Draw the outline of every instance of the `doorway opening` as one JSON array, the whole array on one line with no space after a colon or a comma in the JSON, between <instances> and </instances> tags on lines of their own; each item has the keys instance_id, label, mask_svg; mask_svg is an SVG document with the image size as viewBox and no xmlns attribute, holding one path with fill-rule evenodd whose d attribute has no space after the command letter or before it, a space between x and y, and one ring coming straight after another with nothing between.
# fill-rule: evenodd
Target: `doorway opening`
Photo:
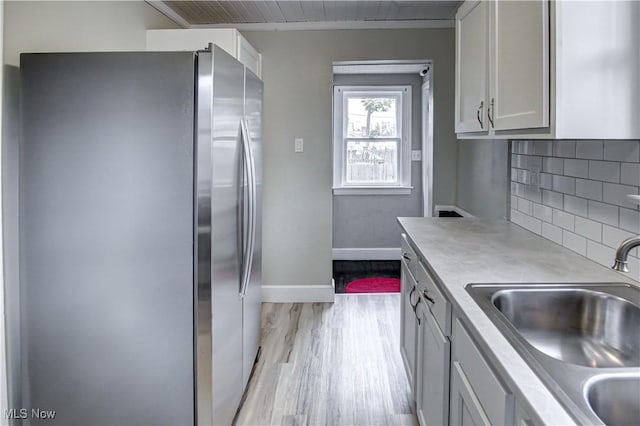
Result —
<instances>
[{"instance_id":1,"label":"doorway opening","mask_svg":"<svg viewBox=\"0 0 640 426\"><path fill-rule=\"evenodd\" d=\"M336 293L352 292L354 287L360 292L392 292L395 284L388 279L396 279L399 292L400 264L400 229L396 217L428 217L433 215L432 192L433 122L433 63L429 60L412 60L408 61L377 61L333 62L333 275Z\"/></svg>"}]
</instances>

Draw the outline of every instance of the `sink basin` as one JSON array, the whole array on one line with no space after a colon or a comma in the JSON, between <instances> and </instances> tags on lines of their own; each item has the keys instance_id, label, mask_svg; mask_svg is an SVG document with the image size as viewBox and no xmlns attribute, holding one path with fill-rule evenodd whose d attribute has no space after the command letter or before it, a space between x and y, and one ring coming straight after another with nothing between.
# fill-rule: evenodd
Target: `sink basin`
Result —
<instances>
[{"instance_id":1,"label":"sink basin","mask_svg":"<svg viewBox=\"0 0 640 426\"><path fill-rule=\"evenodd\" d=\"M624 283L606 282L602 283L531 283L467 284L466 290L514 348L579 424L600 425L639 425L640 413L640 287Z\"/></svg>"},{"instance_id":2,"label":"sink basin","mask_svg":"<svg viewBox=\"0 0 640 426\"><path fill-rule=\"evenodd\" d=\"M640 338L637 333L640 328L640 308L626 300L599 291L572 288L542 289L528 288L530 289L512 289L497 291L492 298L493 305L499 310L526 341L538 350L553 358L569 363L597 368L640 367Z\"/></svg>"},{"instance_id":3,"label":"sink basin","mask_svg":"<svg viewBox=\"0 0 640 426\"><path fill-rule=\"evenodd\" d=\"M601 378L597 378L590 383L587 388L586 396L589 406L600 419L608 426L629 425L633 425L638 424L640 417L640 375L636 376L613 376Z\"/></svg>"}]
</instances>

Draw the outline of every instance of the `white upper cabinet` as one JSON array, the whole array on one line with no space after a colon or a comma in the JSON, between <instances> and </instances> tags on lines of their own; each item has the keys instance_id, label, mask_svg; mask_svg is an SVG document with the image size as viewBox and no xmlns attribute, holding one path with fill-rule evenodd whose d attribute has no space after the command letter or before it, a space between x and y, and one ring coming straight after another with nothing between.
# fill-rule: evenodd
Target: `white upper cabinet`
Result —
<instances>
[{"instance_id":1,"label":"white upper cabinet","mask_svg":"<svg viewBox=\"0 0 640 426\"><path fill-rule=\"evenodd\" d=\"M489 2L480 1L466 2L460 9L456 17L456 109L455 113L456 119L456 132L479 132L487 130L486 115L486 102L488 95L488 62L488 35L487 31Z\"/></svg>"},{"instance_id":2,"label":"white upper cabinet","mask_svg":"<svg viewBox=\"0 0 640 426\"><path fill-rule=\"evenodd\" d=\"M460 138L640 139L640 48L640 1L562 1L534 0L510 1L468 0L459 8L456 21L456 130ZM481 80L485 82L483 106L476 124L472 126L469 113L472 93L476 97L484 91L476 87ZM481 9L483 2L486 15L484 35L479 35L478 24L468 20ZM485 70L481 70L483 58L478 52L484 50ZM478 39L470 41L472 27ZM486 47L471 45L483 43L486 37Z\"/></svg>"},{"instance_id":3,"label":"white upper cabinet","mask_svg":"<svg viewBox=\"0 0 640 426\"><path fill-rule=\"evenodd\" d=\"M487 118L492 129L501 130L536 128L549 126L549 24L548 3L544 1L498 1L491 2L490 35L490 65L491 73L489 105L487 109Z\"/></svg>"},{"instance_id":4,"label":"white upper cabinet","mask_svg":"<svg viewBox=\"0 0 640 426\"><path fill-rule=\"evenodd\" d=\"M215 44L237 59L260 78L262 78L262 58L260 53L235 29L173 29L169 30L148 30L146 33L146 47L147 51L164 51L187 50L192 51L205 49L209 43Z\"/></svg>"}]
</instances>

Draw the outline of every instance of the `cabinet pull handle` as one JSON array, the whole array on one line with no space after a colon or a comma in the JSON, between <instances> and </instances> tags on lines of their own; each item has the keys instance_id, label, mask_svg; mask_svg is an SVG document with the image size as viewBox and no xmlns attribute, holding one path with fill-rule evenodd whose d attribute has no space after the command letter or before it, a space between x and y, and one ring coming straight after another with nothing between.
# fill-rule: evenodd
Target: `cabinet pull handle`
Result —
<instances>
[{"instance_id":1,"label":"cabinet pull handle","mask_svg":"<svg viewBox=\"0 0 640 426\"><path fill-rule=\"evenodd\" d=\"M428 301L433 304L435 304L435 299L434 299L428 295L428 293L425 289L423 292L423 297Z\"/></svg>"},{"instance_id":2,"label":"cabinet pull handle","mask_svg":"<svg viewBox=\"0 0 640 426\"><path fill-rule=\"evenodd\" d=\"M417 310L418 306L421 302L421 299L419 298L417 303L416 304L413 308L414 314L417 320L419 326L421 324L421 320L418 314L417 315Z\"/></svg>"},{"instance_id":3,"label":"cabinet pull handle","mask_svg":"<svg viewBox=\"0 0 640 426\"><path fill-rule=\"evenodd\" d=\"M483 110L484 106L484 101L481 101L480 104L479 108L477 110L477 119L480 125L481 129L484 129L483 120L482 122L481 115L481 111Z\"/></svg>"},{"instance_id":4,"label":"cabinet pull handle","mask_svg":"<svg viewBox=\"0 0 640 426\"><path fill-rule=\"evenodd\" d=\"M413 287L409 294L409 301L411 306L415 313L415 306L412 301L412 296L414 293L416 289L416 286L413 286ZM417 301L416 305L418 304L420 299L418 297L418 303Z\"/></svg>"},{"instance_id":5,"label":"cabinet pull handle","mask_svg":"<svg viewBox=\"0 0 640 426\"><path fill-rule=\"evenodd\" d=\"M491 98L490 104L488 108L488 119L492 128L495 128L494 121L493 122L494 103L494 98Z\"/></svg>"}]
</instances>

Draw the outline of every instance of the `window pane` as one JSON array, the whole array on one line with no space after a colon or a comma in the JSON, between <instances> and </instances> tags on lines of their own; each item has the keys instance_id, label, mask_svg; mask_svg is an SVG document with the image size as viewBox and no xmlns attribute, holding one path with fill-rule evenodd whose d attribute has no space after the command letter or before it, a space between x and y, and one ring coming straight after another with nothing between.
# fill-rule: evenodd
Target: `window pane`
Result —
<instances>
[{"instance_id":1,"label":"window pane","mask_svg":"<svg viewBox=\"0 0 640 426\"><path fill-rule=\"evenodd\" d=\"M347 141L346 166L346 184L360 184L364 185L373 184L398 184L398 141Z\"/></svg>"},{"instance_id":2,"label":"window pane","mask_svg":"<svg viewBox=\"0 0 640 426\"><path fill-rule=\"evenodd\" d=\"M398 137L397 114L396 110L398 99L395 97L376 96L378 97L349 97L347 100L347 113L348 117L347 132L347 137L354 138Z\"/></svg>"}]
</instances>

